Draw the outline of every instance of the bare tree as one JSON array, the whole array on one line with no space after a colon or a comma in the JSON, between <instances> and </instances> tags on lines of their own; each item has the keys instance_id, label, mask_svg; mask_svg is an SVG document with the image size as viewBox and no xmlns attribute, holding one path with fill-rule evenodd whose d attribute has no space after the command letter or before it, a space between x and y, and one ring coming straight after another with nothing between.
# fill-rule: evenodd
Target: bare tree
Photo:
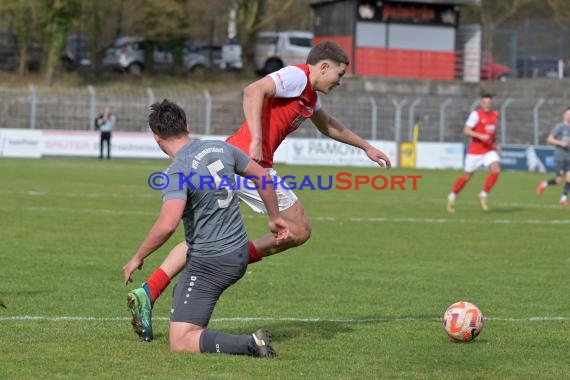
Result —
<instances>
[{"instance_id":1,"label":"bare tree","mask_svg":"<svg viewBox=\"0 0 570 380\"><path fill-rule=\"evenodd\" d=\"M567 30L570 28L568 24L568 20L570 19L570 2L567 0L547 0L547 3L553 11L555 20L558 22L561 27Z\"/></svg>"},{"instance_id":2,"label":"bare tree","mask_svg":"<svg viewBox=\"0 0 570 380\"><path fill-rule=\"evenodd\" d=\"M49 38L49 45L47 53L46 66L44 76L44 80L47 85L53 85L54 76L59 66L59 62L61 54L65 45L66 37L72 20L78 9L78 0L45 0L44 5L45 9L47 38Z\"/></svg>"},{"instance_id":3,"label":"bare tree","mask_svg":"<svg viewBox=\"0 0 570 380\"><path fill-rule=\"evenodd\" d=\"M296 2L293 0L234 0L234 5L237 10L238 35L241 43L244 67L254 67L254 61L256 38L258 32L273 25L275 21L285 14L292 6ZM271 13L265 11L272 9Z\"/></svg>"},{"instance_id":4,"label":"bare tree","mask_svg":"<svg viewBox=\"0 0 570 380\"><path fill-rule=\"evenodd\" d=\"M35 54L34 59L34 64L40 60L38 49L31 52L30 45L38 25L38 7L37 2L30 0L4 0L0 6L0 11L4 11L9 15L12 26L18 42L18 49L17 53L18 63L18 72L21 76L30 69L30 53ZM35 69L39 69L39 67L32 67Z\"/></svg>"},{"instance_id":5,"label":"bare tree","mask_svg":"<svg viewBox=\"0 0 570 380\"><path fill-rule=\"evenodd\" d=\"M510 18L516 15L521 9L538 0L502 0L498 1L494 0L481 0L480 15L480 20L486 32L484 35L484 46L486 50L493 51L494 37L497 27Z\"/></svg>"}]
</instances>

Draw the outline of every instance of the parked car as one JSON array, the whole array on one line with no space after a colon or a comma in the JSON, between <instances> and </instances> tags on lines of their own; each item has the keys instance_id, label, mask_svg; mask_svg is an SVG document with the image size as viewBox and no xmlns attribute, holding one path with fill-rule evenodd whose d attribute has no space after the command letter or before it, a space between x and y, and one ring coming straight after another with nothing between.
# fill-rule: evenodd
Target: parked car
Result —
<instances>
[{"instance_id":1,"label":"parked car","mask_svg":"<svg viewBox=\"0 0 570 380\"><path fill-rule=\"evenodd\" d=\"M499 63L495 62L491 53L489 52L482 52L481 63L480 80L493 80L506 81L512 75L512 71L510 67Z\"/></svg>"},{"instance_id":2,"label":"parked car","mask_svg":"<svg viewBox=\"0 0 570 380\"><path fill-rule=\"evenodd\" d=\"M208 68L214 68L224 70L239 70L242 68L241 51L241 46L236 43L229 43L222 46L196 43L186 44L184 51L184 60L185 68L191 72L196 72Z\"/></svg>"},{"instance_id":3,"label":"parked car","mask_svg":"<svg viewBox=\"0 0 570 380\"><path fill-rule=\"evenodd\" d=\"M18 41L16 36L14 33L7 31L0 31L0 69L9 70L14 70L18 67L19 49ZM38 71L41 66L42 49L41 46L35 43L30 43L27 48L28 59L26 63L26 66L29 71Z\"/></svg>"},{"instance_id":4,"label":"parked car","mask_svg":"<svg viewBox=\"0 0 570 380\"><path fill-rule=\"evenodd\" d=\"M186 69L191 72L198 72L208 68L214 67L218 68L221 66L222 58L222 47L217 45L195 44L186 44L184 50L184 64Z\"/></svg>"},{"instance_id":5,"label":"parked car","mask_svg":"<svg viewBox=\"0 0 570 380\"><path fill-rule=\"evenodd\" d=\"M241 69L242 65L241 60L241 47L238 45L226 45L222 46L196 43L187 43L183 49L183 63L186 70L190 72L195 72L207 68L230 69ZM103 68L117 70L130 73L134 75L140 75L144 70L145 62L144 58L146 41L140 37L121 37L116 40L114 45L106 50L103 60ZM174 57L171 51L166 48L164 44L156 43L153 46L153 69L159 71L170 70L174 63Z\"/></svg>"},{"instance_id":6,"label":"parked car","mask_svg":"<svg viewBox=\"0 0 570 380\"><path fill-rule=\"evenodd\" d=\"M517 60L517 77L522 78L535 78L539 77L558 78L559 74L559 70L560 60L555 58L545 58L529 57L527 58L522 58ZM568 71L566 65L563 65L563 75Z\"/></svg>"},{"instance_id":7,"label":"parked car","mask_svg":"<svg viewBox=\"0 0 570 380\"><path fill-rule=\"evenodd\" d=\"M278 70L287 65L298 63L304 63L312 47L313 33L306 31L295 31L284 31L276 32L272 31L260 32L257 37L257 41L255 53L255 60L258 73L264 75Z\"/></svg>"},{"instance_id":8,"label":"parked car","mask_svg":"<svg viewBox=\"0 0 570 380\"><path fill-rule=\"evenodd\" d=\"M145 63L145 45L149 42L139 37L124 37L120 42L117 50L119 67L123 70L135 75L139 75L143 72ZM174 62L174 58L171 52L167 50L164 46L159 43L153 43L153 69L157 71L162 71L170 69Z\"/></svg>"},{"instance_id":9,"label":"parked car","mask_svg":"<svg viewBox=\"0 0 570 380\"><path fill-rule=\"evenodd\" d=\"M90 67L91 63L88 38L86 37L78 35L69 35L66 40L66 45L61 58L61 63L64 70L69 71L85 69Z\"/></svg>"}]
</instances>

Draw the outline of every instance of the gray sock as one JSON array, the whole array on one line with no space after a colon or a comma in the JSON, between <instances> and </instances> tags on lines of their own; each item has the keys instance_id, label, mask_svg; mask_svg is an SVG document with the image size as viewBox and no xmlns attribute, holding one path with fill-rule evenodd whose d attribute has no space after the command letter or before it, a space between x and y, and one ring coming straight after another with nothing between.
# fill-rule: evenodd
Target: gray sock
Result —
<instances>
[{"instance_id":1,"label":"gray sock","mask_svg":"<svg viewBox=\"0 0 570 380\"><path fill-rule=\"evenodd\" d=\"M203 353L220 353L249 355L251 353L249 348L250 344L253 339L251 335L233 335L213 330L206 329L200 336L200 351Z\"/></svg>"}]
</instances>

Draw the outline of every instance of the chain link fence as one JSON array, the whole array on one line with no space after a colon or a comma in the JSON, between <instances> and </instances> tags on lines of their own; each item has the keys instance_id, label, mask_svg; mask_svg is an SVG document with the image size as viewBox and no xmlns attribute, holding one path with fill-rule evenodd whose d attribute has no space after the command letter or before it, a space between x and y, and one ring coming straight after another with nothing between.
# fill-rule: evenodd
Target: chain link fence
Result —
<instances>
[{"instance_id":1,"label":"chain link fence","mask_svg":"<svg viewBox=\"0 0 570 380\"><path fill-rule=\"evenodd\" d=\"M96 89L91 86L75 91L53 89L48 92L39 91L31 85L28 89L0 90L0 128L16 128L78 130L95 130L94 119L106 105L111 106L118 119L116 131L148 131L147 119L150 103L166 98L173 100L186 110L193 134L230 135L243 123L242 99L240 91L212 96L208 91L188 92L150 89L120 93L107 89ZM324 108L363 138L396 141L411 141L414 126L419 124L419 140L433 142L461 142L466 141L462 133L464 124L469 112L477 106L477 99L439 96L385 96L347 92L339 92L321 97ZM503 144L545 144L546 138L553 126L561 120L562 111L570 104L563 98L523 98L507 97L495 99L495 108L501 112L498 141ZM309 120L291 135L297 137L317 138L322 136Z\"/></svg>"}]
</instances>

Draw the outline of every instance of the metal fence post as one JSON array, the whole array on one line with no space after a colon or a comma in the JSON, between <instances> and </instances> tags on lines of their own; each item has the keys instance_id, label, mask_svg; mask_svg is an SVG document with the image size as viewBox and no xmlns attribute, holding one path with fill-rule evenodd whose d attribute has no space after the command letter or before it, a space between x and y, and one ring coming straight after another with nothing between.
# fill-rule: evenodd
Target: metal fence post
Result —
<instances>
[{"instance_id":1,"label":"metal fence post","mask_svg":"<svg viewBox=\"0 0 570 380\"><path fill-rule=\"evenodd\" d=\"M506 131L507 127L506 122L506 110L508 106L512 103L513 99L509 97L505 100L506 101L502 104L500 113L501 119L501 144L505 144L506 142Z\"/></svg>"},{"instance_id":2,"label":"metal fence post","mask_svg":"<svg viewBox=\"0 0 570 380\"><path fill-rule=\"evenodd\" d=\"M89 128L92 132L95 128L94 123L94 121L96 117L96 95L94 87L91 85L87 86L90 97L90 101L89 122Z\"/></svg>"},{"instance_id":3,"label":"metal fence post","mask_svg":"<svg viewBox=\"0 0 570 380\"><path fill-rule=\"evenodd\" d=\"M36 127L36 120L37 100L37 96L36 92L35 87L33 84L29 84L30 96L30 129L35 129Z\"/></svg>"},{"instance_id":4,"label":"metal fence post","mask_svg":"<svg viewBox=\"0 0 570 380\"><path fill-rule=\"evenodd\" d=\"M147 87L146 90L148 98L148 104L149 106L155 103L155 95L152 89L153 88Z\"/></svg>"},{"instance_id":5,"label":"metal fence post","mask_svg":"<svg viewBox=\"0 0 570 380\"><path fill-rule=\"evenodd\" d=\"M539 145L539 110L545 101L545 99L544 98L540 98L533 108L534 131L534 145Z\"/></svg>"},{"instance_id":6,"label":"metal fence post","mask_svg":"<svg viewBox=\"0 0 570 380\"><path fill-rule=\"evenodd\" d=\"M401 141L401 114L403 106L407 103L407 98L402 100L403 101L399 102L394 98L391 99L391 100L395 108L395 139L396 143L400 143Z\"/></svg>"},{"instance_id":7,"label":"metal fence post","mask_svg":"<svg viewBox=\"0 0 570 380\"><path fill-rule=\"evenodd\" d=\"M440 116L439 114L440 119L439 140L439 142L443 142L446 128L446 115L445 111L447 107L453 100L452 98L448 98L441 104L440 109Z\"/></svg>"},{"instance_id":8,"label":"metal fence post","mask_svg":"<svg viewBox=\"0 0 570 380\"><path fill-rule=\"evenodd\" d=\"M377 139L378 120L378 108L375 100L373 96L369 97L369 101L371 105L371 120L372 118L371 127L371 137L372 141Z\"/></svg>"},{"instance_id":9,"label":"metal fence post","mask_svg":"<svg viewBox=\"0 0 570 380\"><path fill-rule=\"evenodd\" d=\"M208 90L206 88L203 92L204 97L205 101L205 134L208 135L211 133L211 121L212 103L211 96Z\"/></svg>"},{"instance_id":10,"label":"metal fence post","mask_svg":"<svg viewBox=\"0 0 570 380\"><path fill-rule=\"evenodd\" d=\"M408 114L408 141L412 141L413 137L412 138L412 134L415 118L415 109L417 105L421 102L421 98L416 98L412 103L410 106Z\"/></svg>"}]
</instances>

